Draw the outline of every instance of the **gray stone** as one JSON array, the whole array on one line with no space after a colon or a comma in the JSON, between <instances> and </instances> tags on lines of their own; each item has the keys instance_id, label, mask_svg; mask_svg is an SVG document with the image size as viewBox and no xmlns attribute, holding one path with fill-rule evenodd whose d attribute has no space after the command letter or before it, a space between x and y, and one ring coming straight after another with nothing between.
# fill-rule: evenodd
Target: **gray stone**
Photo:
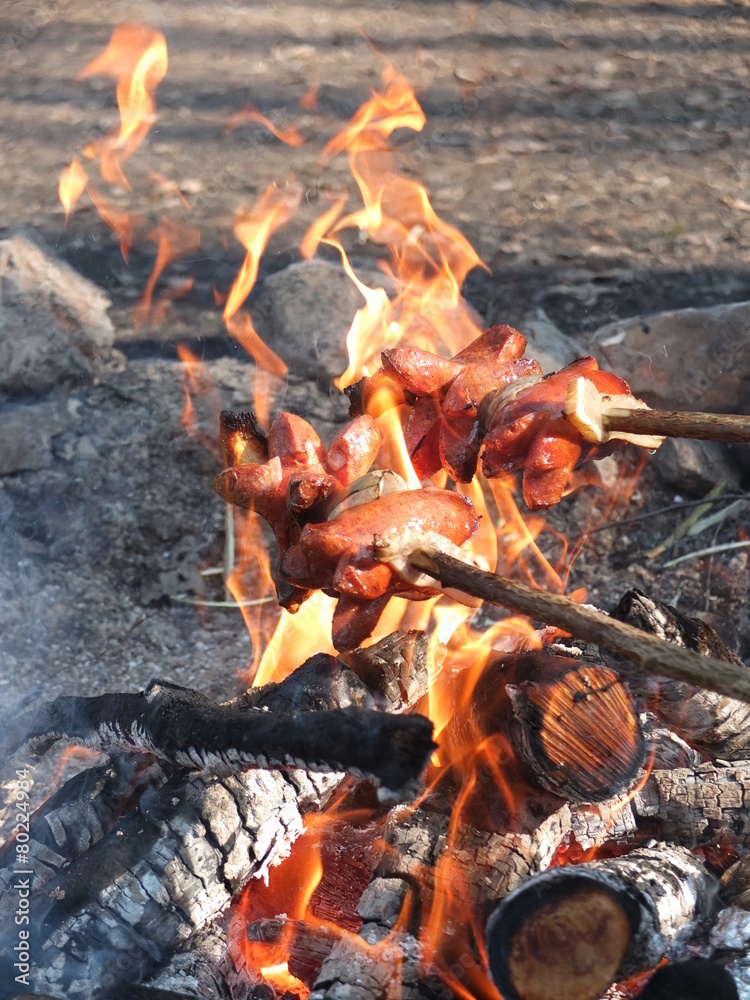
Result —
<instances>
[{"instance_id":1,"label":"gray stone","mask_svg":"<svg viewBox=\"0 0 750 1000\"><path fill-rule=\"evenodd\" d=\"M347 368L346 336L356 313L364 304L364 298L341 267L314 259L294 264L266 279L252 311L253 323L263 339L284 361L293 375L328 381L341 374ZM371 287L386 287L387 277L377 272L368 272L360 278Z\"/></svg>"},{"instance_id":2,"label":"gray stone","mask_svg":"<svg viewBox=\"0 0 750 1000\"><path fill-rule=\"evenodd\" d=\"M58 417L48 405L18 407L0 413L0 477L23 471L36 470L48 467L52 464L51 437L60 431L62 426Z\"/></svg>"},{"instance_id":3,"label":"gray stone","mask_svg":"<svg viewBox=\"0 0 750 1000\"><path fill-rule=\"evenodd\" d=\"M537 308L526 315L522 321L521 332L526 336L528 344L526 355L537 360L545 374L557 371L573 361L580 356L580 351L577 343L561 331L550 319L542 308Z\"/></svg>"},{"instance_id":4,"label":"gray stone","mask_svg":"<svg viewBox=\"0 0 750 1000\"><path fill-rule=\"evenodd\" d=\"M702 309L689 309L618 321L601 328L590 337L585 346L602 364L628 380L633 393L655 407L713 412L747 412L750 405L750 301Z\"/></svg>"},{"instance_id":5,"label":"gray stone","mask_svg":"<svg viewBox=\"0 0 750 1000\"><path fill-rule=\"evenodd\" d=\"M709 441L696 441L681 439L666 439L654 456L653 461L663 482L679 493L690 496L703 496L722 479L726 479L731 489L738 489L740 476L739 471L732 460L725 445Z\"/></svg>"},{"instance_id":6,"label":"gray stone","mask_svg":"<svg viewBox=\"0 0 750 1000\"><path fill-rule=\"evenodd\" d=\"M22 226L0 242L0 390L9 393L46 390L62 380L94 375L111 354L115 333L107 312L111 302L104 292L57 258L33 230Z\"/></svg>"}]
</instances>

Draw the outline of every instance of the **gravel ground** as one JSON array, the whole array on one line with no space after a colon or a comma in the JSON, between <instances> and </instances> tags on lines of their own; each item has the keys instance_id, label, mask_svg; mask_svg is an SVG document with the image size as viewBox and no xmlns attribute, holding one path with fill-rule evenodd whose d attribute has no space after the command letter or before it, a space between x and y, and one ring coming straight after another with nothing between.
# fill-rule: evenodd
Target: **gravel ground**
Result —
<instances>
[{"instance_id":1,"label":"gravel ground","mask_svg":"<svg viewBox=\"0 0 750 1000\"><path fill-rule=\"evenodd\" d=\"M1 571L0 697L8 705L29 690L76 693L139 687L156 674L225 697L233 692L250 650L240 616L225 611L206 613L168 600L175 589L189 589L199 568L221 558L224 509L210 487L215 462L179 430L182 396L174 343L185 339L206 353L227 405L249 405L247 379L223 332L212 288L227 289L243 256L231 228L237 206L251 204L270 183L295 178L306 190L299 216L273 238L260 279L298 259L298 239L327 202L326 195L350 183L344 157L322 162L322 149L379 82L385 56L412 81L429 120L420 134L402 130L394 137L406 170L424 181L438 213L466 234L490 269L470 274L466 294L488 322L521 323L530 309L540 307L572 339L617 318L665 309L750 299L750 102L746 83L750 9L746 4L687 0L680 2L430 2L357 3L116 2L6 0L0 12L0 115L2 120L0 226L34 225L61 257L110 294L119 356L99 381L65 383L40 394L0 400L2 407L46 405L63 414L49 467L0 479ZM112 205L142 214L144 231L166 215L200 229L201 251L167 270L161 289L191 273L196 285L159 327L136 330L131 312L154 262L154 245L135 245L126 268L113 237L84 199L66 227L56 192L60 171L85 144L115 126L113 81L98 77L74 83L75 76L106 44L115 23L142 21L165 32L170 70L157 95L158 122L143 148L125 166L133 190L112 193ZM653 582L648 570L626 565L672 526L648 524L651 535L599 536L572 578L604 602L632 582ZM690 569L659 583L659 595L707 612L741 606L748 569L740 554L707 581ZM223 135L229 116L251 103L282 127L296 125L307 142L291 149L254 124ZM326 388L296 385L288 396L333 426L345 408ZM648 472L631 500L633 511L655 506L673 496ZM586 519L585 497L554 518L567 530ZM740 648L750 649L746 616L729 624ZM297 102L317 84L318 110L303 110ZM358 259L371 264L379 249L361 245Z\"/></svg>"}]
</instances>

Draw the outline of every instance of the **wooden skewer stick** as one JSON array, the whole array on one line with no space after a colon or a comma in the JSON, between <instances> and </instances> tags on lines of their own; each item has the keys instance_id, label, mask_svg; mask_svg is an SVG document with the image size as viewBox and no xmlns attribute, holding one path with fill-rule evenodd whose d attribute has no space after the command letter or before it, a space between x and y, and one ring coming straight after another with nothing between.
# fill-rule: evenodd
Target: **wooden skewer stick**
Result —
<instances>
[{"instance_id":1,"label":"wooden skewer stick","mask_svg":"<svg viewBox=\"0 0 750 1000\"><path fill-rule=\"evenodd\" d=\"M579 639L594 643L654 674L665 676L750 703L750 670L716 658L699 654L648 634L633 626L620 622L597 610L582 606L565 595L544 592L478 568L452 556L430 549L418 548L408 553L407 560L410 566L440 581L442 586L503 607L564 630ZM384 546L378 556L382 561L391 562L392 557L398 558L397 543Z\"/></svg>"},{"instance_id":2,"label":"wooden skewer stick","mask_svg":"<svg viewBox=\"0 0 750 1000\"><path fill-rule=\"evenodd\" d=\"M750 415L717 414L685 411L655 411L633 397L601 394L590 380L580 376L569 385L564 414L587 442L600 443L613 439L624 439L650 449L657 448L665 436L673 437L738 442L750 442Z\"/></svg>"}]
</instances>

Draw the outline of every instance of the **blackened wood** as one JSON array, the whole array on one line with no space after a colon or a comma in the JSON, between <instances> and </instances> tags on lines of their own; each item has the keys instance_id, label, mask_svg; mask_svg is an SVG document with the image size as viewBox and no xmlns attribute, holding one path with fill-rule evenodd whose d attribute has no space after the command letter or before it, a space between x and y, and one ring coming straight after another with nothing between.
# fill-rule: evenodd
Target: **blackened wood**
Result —
<instances>
[{"instance_id":1,"label":"blackened wood","mask_svg":"<svg viewBox=\"0 0 750 1000\"><path fill-rule=\"evenodd\" d=\"M287 772L255 771L218 779L176 773L161 788L149 789L133 814L124 817L113 830L35 893L31 901L34 959L31 988L54 997L103 998L122 984L143 982L227 906L235 894L253 876L261 876L286 853L304 828L304 813L321 808L341 780L342 774L316 775L293 769ZM314 684L330 687L329 708L344 707L362 694L363 683L340 663L335 677L312 666L297 668ZM0 978L10 976L15 927L6 923L0 932ZM284 681L269 690L254 703L271 711L286 704ZM299 675L290 686L300 687ZM352 680L342 684L340 673Z\"/></svg>"},{"instance_id":2,"label":"blackened wood","mask_svg":"<svg viewBox=\"0 0 750 1000\"><path fill-rule=\"evenodd\" d=\"M52 702L37 729L26 735L23 746L31 759L46 751L51 741L63 737L79 745L107 752L117 749L150 753L174 766L211 775L224 775L250 768L302 768L312 771L345 771L360 777L365 776L398 796L403 789L414 788L433 748L431 721L420 715L402 717L358 707L316 712L263 712L213 703L198 692L155 680L140 694L92 697L61 697Z\"/></svg>"},{"instance_id":3,"label":"blackened wood","mask_svg":"<svg viewBox=\"0 0 750 1000\"><path fill-rule=\"evenodd\" d=\"M486 940L491 976L506 1000L560 1000L595 1000L612 982L652 969L666 953L679 931L686 935L695 923L715 912L717 880L686 848L662 844L633 851L625 857L549 870L536 875L499 905L487 923Z\"/></svg>"},{"instance_id":4,"label":"blackened wood","mask_svg":"<svg viewBox=\"0 0 750 1000\"><path fill-rule=\"evenodd\" d=\"M397 631L370 646L344 654L342 658L373 694L386 700L390 711L397 712L410 705L414 705L428 690L430 672L427 655L438 656L437 650L429 651L429 637L425 632L413 630L408 632Z\"/></svg>"},{"instance_id":5,"label":"blackened wood","mask_svg":"<svg viewBox=\"0 0 750 1000\"><path fill-rule=\"evenodd\" d=\"M364 649L352 651L339 659L320 653L306 662L304 670L297 670L281 683L248 690L231 703L260 707L272 696L274 709L291 709L296 705L307 710L318 710L330 703L331 694L335 695L337 704L346 704L348 698L361 706L373 704L373 697L389 711L400 712L406 710L427 692L430 671L427 634L417 631L397 631ZM184 981L186 967L192 969L194 964L204 979L212 969L219 979L215 964L207 964L205 954L205 930L201 929L186 942L181 950L158 975L156 982L174 988ZM244 964L240 970L230 964L229 969L222 966L220 974L229 983L240 977L250 982L254 972ZM343 661L350 666L352 673L340 670ZM291 956L296 967L296 956Z\"/></svg>"},{"instance_id":6,"label":"blackened wood","mask_svg":"<svg viewBox=\"0 0 750 1000\"><path fill-rule=\"evenodd\" d=\"M439 580L441 585L545 622L622 657L654 674L663 675L712 690L732 698L750 702L750 671L712 656L703 657L691 650L675 646L593 609L582 606L564 595L548 593L477 568L451 556L432 550L418 549L409 554L409 562L417 569ZM392 554L383 550L381 556L387 559Z\"/></svg>"},{"instance_id":7,"label":"blackened wood","mask_svg":"<svg viewBox=\"0 0 750 1000\"><path fill-rule=\"evenodd\" d=\"M689 743L705 755L713 758L740 759L750 753L750 703L701 687L696 687L675 679L660 679L657 690L633 677L632 684L640 687L643 694L650 695L661 718ZM750 677L750 672L741 659L731 651L712 628L700 619L682 614L673 607L634 589L624 595L611 615L654 636L703 656L719 659L743 669Z\"/></svg>"},{"instance_id":8,"label":"blackened wood","mask_svg":"<svg viewBox=\"0 0 750 1000\"><path fill-rule=\"evenodd\" d=\"M106 763L86 770L71 778L52 794L33 815L30 826L26 867L33 871L34 888L38 889L51 879L63 866L79 857L115 828L125 815L136 809L140 798L147 790L158 789L169 777L158 762L146 755L116 755ZM0 849L0 924L9 919L16 904L15 896L11 888L18 862L15 850L15 842L11 840Z\"/></svg>"},{"instance_id":9,"label":"blackened wood","mask_svg":"<svg viewBox=\"0 0 750 1000\"><path fill-rule=\"evenodd\" d=\"M347 935L338 942L324 961L309 1000L341 1000L345 997L355 1000L381 1000L385 997L399 996L404 1000L442 996L441 984L419 970L421 954L417 938L424 902L423 893L430 890L429 882L419 879L422 874L433 869L442 848L449 821L446 811L432 809L429 803L415 809L395 808L389 818L389 828L386 838L390 848L361 898L357 911L363 922L357 936ZM408 919L396 928L408 899Z\"/></svg>"},{"instance_id":10,"label":"blackened wood","mask_svg":"<svg viewBox=\"0 0 750 1000\"><path fill-rule=\"evenodd\" d=\"M719 963L696 957L664 966L657 971L639 996L641 1000L710 1000L739 1000L739 993L731 974Z\"/></svg>"}]
</instances>

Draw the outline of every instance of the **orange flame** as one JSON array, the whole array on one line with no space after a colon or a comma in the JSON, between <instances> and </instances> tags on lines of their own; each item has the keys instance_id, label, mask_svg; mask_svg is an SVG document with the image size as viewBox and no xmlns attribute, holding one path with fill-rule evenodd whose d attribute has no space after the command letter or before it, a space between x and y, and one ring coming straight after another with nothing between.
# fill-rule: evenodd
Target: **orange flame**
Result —
<instances>
[{"instance_id":1,"label":"orange flame","mask_svg":"<svg viewBox=\"0 0 750 1000\"><path fill-rule=\"evenodd\" d=\"M83 193L88 183L88 175L85 169L77 158L73 158L69 165L61 174L59 184L59 198L65 210L65 218L66 224L71 210Z\"/></svg>"},{"instance_id":2,"label":"orange flame","mask_svg":"<svg viewBox=\"0 0 750 1000\"><path fill-rule=\"evenodd\" d=\"M89 186L88 194L102 219L120 240L120 248L123 258L127 264L129 251L133 244L134 234L142 221L139 216L133 216L125 212L121 212L113 208L99 192Z\"/></svg>"},{"instance_id":3,"label":"orange flame","mask_svg":"<svg viewBox=\"0 0 750 1000\"><path fill-rule=\"evenodd\" d=\"M351 123L327 144L323 153L331 155L347 150L351 170L360 191L364 207L342 218L323 239L341 251L343 264L367 301L356 317L347 339L349 366L337 383L340 387L377 368L382 348L405 340L414 346L456 354L482 331L459 292L468 272L475 266L485 266L464 236L437 216L422 185L400 174L396 159L387 142L397 128L423 129L426 118L407 80L387 64L383 74L383 87L356 113ZM354 227L373 241L389 246L392 258L390 272L397 288L392 302L381 289L369 289L356 279L335 233Z\"/></svg>"},{"instance_id":4,"label":"orange flame","mask_svg":"<svg viewBox=\"0 0 750 1000\"><path fill-rule=\"evenodd\" d=\"M218 438L219 415L222 408L221 394L205 364L184 345L178 344L176 349L183 366L183 385L185 396L185 406L182 419L182 423L189 436L205 447L221 462L221 455Z\"/></svg>"},{"instance_id":5,"label":"orange flame","mask_svg":"<svg viewBox=\"0 0 750 1000\"><path fill-rule=\"evenodd\" d=\"M339 216L348 197L348 192L344 190L334 204L309 227L300 244L300 251L305 260L313 257L324 235L330 228Z\"/></svg>"},{"instance_id":6,"label":"orange flame","mask_svg":"<svg viewBox=\"0 0 750 1000\"><path fill-rule=\"evenodd\" d=\"M304 109L304 110L313 111L318 109L318 98L319 84L313 84L298 102L300 107Z\"/></svg>"},{"instance_id":7,"label":"orange flame","mask_svg":"<svg viewBox=\"0 0 750 1000\"><path fill-rule=\"evenodd\" d=\"M242 305L252 289L257 278L260 258L272 233L290 219L298 208L302 194L301 186L277 187L273 185L266 190L252 210L239 213L234 229L236 236L246 249L246 256L240 271L230 291L223 314L225 321L229 321Z\"/></svg>"},{"instance_id":8,"label":"orange flame","mask_svg":"<svg viewBox=\"0 0 750 1000\"><path fill-rule=\"evenodd\" d=\"M78 74L77 80L100 74L108 76L117 81L116 96L121 119L119 129L86 147L83 154L88 158L99 156L102 176L108 182L130 188L122 169L121 163L131 156L143 141L155 120L155 105L152 94L167 72L167 43L161 32L137 24L124 24L115 28L107 48Z\"/></svg>"},{"instance_id":9,"label":"orange flame","mask_svg":"<svg viewBox=\"0 0 750 1000\"><path fill-rule=\"evenodd\" d=\"M248 122L255 122L263 125L277 138L282 142L292 147L299 147L307 141L301 136L296 127L292 126L285 129L281 129L275 126L268 118L255 108L251 106L246 106L233 114L228 121L224 130L224 137L228 136L238 127Z\"/></svg>"},{"instance_id":10,"label":"orange flame","mask_svg":"<svg viewBox=\"0 0 750 1000\"><path fill-rule=\"evenodd\" d=\"M135 315L136 323L144 322L151 309L153 294L156 283L163 270L173 261L194 252L200 246L200 232L196 229L182 225L166 217L152 231L147 234L146 239L157 244L157 253L155 263L140 301L137 306Z\"/></svg>"}]
</instances>

